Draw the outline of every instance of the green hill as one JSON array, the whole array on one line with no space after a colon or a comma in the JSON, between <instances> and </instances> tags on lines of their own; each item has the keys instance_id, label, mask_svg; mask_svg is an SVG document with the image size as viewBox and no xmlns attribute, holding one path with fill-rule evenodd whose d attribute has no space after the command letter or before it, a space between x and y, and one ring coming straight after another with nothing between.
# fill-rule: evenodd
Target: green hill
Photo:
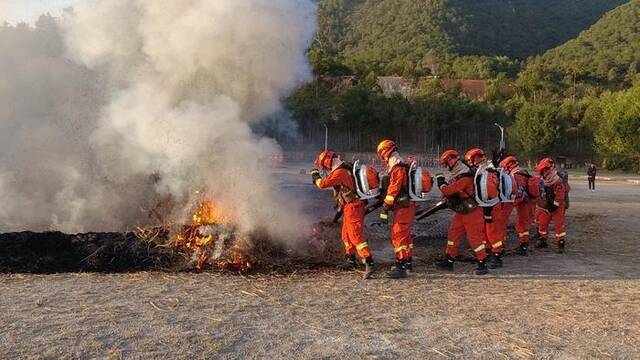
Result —
<instances>
[{"instance_id":1,"label":"green hill","mask_svg":"<svg viewBox=\"0 0 640 360\"><path fill-rule=\"evenodd\" d=\"M492 76L484 68L501 72L513 65L508 58L523 59L559 45L572 38L595 22L607 11L626 2L625 0L454 0L319 0L318 22L319 30L317 40L310 53L310 59L317 72L330 74L375 72L380 75L403 75L410 76L467 72L476 72L479 77ZM459 58L459 56L473 56L470 58Z\"/></svg>"},{"instance_id":2,"label":"green hill","mask_svg":"<svg viewBox=\"0 0 640 360\"><path fill-rule=\"evenodd\" d=\"M634 0L629 3L619 7L611 11L595 24L576 38L562 45L547 52L537 61L545 70L576 78L581 81L599 84L628 85L636 78L640 68L640 0Z\"/></svg>"}]
</instances>

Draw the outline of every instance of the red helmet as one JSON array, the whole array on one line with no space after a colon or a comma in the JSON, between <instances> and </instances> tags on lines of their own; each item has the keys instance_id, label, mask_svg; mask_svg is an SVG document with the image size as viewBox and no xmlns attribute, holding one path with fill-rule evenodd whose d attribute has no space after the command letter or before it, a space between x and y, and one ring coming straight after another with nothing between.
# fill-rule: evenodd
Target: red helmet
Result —
<instances>
[{"instance_id":1,"label":"red helmet","mask_svg":"<svg viewBox=\"0 0 640 360\"><path fill-rule=\"evenodd\" d=\"M549 158L544 158L537 164L536 168L536 172L543 176L547 174L549 170L552 170L555 166L553 159Z\"/></svg>"},{"instance_id":2,"label":"red helmet","mask_svg":"<svg viewBox=\"0 0 640 360\"><path fill-rule=\"evenodd\" d=\"M376 150L378 154L384 161L388 160L391 155L394 151L397 151L397 147L394 141L390 140L382 140L378 145Z\"/></svg>"},{"instance_id":3,"label":"red helmet","mask_svg":"<svg viewBox=\"0 0 640 360\"><path fill-rule=\"evenodd\" d=\"M515 156L507 156L507 157L503 159L500 163L500 167L508 171L510 171L514 168L520 164Z\"/></svg>"},{"instance_id":4,"label":"red helmet","mask_svg":"<svg viewBox=\"0 0 640 360\"><path fill-rule=\"evenodd\" d=\"M468 151L465 155L465 159L467 163L473 166L477 165L486 159L486 155L485 155L484 151L478 148L473 148Z\"/></svg>"},{"instance_id":5,"label":"red helmet","mask_svg":"<svg viewBox=\"0 0 640 360\"><path fill-rule=\"evenodd\" d=\"M450 167L451 168L455 165L457 161L459 161L460 157L459 153L455 150L446 150L446 151L442 153L439 159L441 165Z\"/></svg>"},{"instance_id":6,"label":"red helmet","mask_svg":"<svg viewBox=\"0 0 640 360\"><path fill-rule=\"evenodd\" d=\"M329 170L331 169L332 159L336 157L338 155L334 152L329 150L325 150L320 153L317 157L314 163L318 167L322 169Z\"/></svg>"}]
</instances>

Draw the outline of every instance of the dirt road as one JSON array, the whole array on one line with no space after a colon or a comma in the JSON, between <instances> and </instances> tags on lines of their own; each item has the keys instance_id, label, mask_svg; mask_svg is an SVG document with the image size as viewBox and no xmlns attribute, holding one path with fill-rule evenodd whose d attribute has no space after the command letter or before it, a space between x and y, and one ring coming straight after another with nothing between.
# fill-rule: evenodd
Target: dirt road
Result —
<instances>
[{"instance_id":1,"label":"dirt road","mask_svg":"<svg viewBox=\"0 0 640 360\"><path fill-rule=\"evenodd\" d=\"M224 274L163 273L30 275L22 274L0 274L0 359L9 358L297 358L414 359L435 358L531 358L554 359L595 358L640 359L640 247L639 238L640 186L601 182L597 193L586 192L582 184L575 184L569 213L567 254L559 255L551 250L535 251L528 257L506 256L504 268L481 278L471 275L473 264L460 262L454 274L439 273L431 262L443 249L442 237L448 215L444 213L416 229L419 265L409 279L394 281L380 277L364 282L356 274L329 270L243 276ZM281 169L282 187L293 193L315 199L306 210L317 216L331 216L329 194L315 191L297 167ZM379 260L388 259L391 252L382 228L368 230Z\"/></svg>"}]
</instances>

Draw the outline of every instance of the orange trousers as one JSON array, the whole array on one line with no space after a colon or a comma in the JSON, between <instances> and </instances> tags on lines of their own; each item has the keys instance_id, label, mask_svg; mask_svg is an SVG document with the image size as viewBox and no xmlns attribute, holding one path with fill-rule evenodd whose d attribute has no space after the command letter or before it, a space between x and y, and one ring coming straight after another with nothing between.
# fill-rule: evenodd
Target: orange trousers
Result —
<instances>
[{"instance_id":1,"label":"orange trousers","mask_svg":"<svg viewBox=\"0 0 640 360\"><path fill-rule=\"evenodd\" d=\"M356 251L360 257L365 258L372 256L366 239L364 235L364 227L365 205L364 201L360 200L354 200L344 206L343 211L342 239L345 247L345 251L347 255L355 255Z\"/></svg>"},{"instance_id":2,"label":"orange trousers","mask_svg":"<svg viewBox=\"0 0 640 360\"><path fill-rule=\"evenodd\" d=\"M530 228L532 224L533 220L532 208L531 204L534 203L533 201L525 201L515 206L516 212L515 229L518 235L520 245L521 244L526 244L529 242Z\"/></svg>"},{"instance_id":3,"label":"orange trousers","mask_svg":"<svg viewBox=\"0 0 640 360\"><path fill-rule=\"evenodd\" d=\"M565 228L565 209L564 204L562 204L558 209L551 213L544 209L538 207L536 210L536 217L538 225L538 234L544 239L548 240L549 236L549 231L550 223L553 222L554 224L555 240L556 244L560 240L564 239L566 235Z\"/></svg>"},{"instance_id":4,"label":"orange trousers","mask_svg":"<svg viewBox=\"0 0 640 360\"><path fill-rule=\"evenodd\" d=\"M470 246L475 253L476 257L479 261L484 261L486 257L485 243L486 239L484 231L484 226L483 209L479 207L468 214L455 213L449 228L447 245L446 250L446 255L453 257L457 256L458 246L462 238L465 233Z\"/></svg>"},{"instance_id":5,"label":"orange trousers","mask_svg":"<svg viewBox=\"0 0 640 360\"><path fill-rule=\"evenodd\" d=\"M402 261L412 257L413 247L413 239L411 233L413 223L416 211L416 206L414 202L410 202L409 207L393 207L393 219L391 229L391 240L395 255L397 260Z\"/></svg>"},{"instance_id":6,"label":"orange trousers","mask_svg":"<svg viewBox=\"0 0 640 360\"><path fill-rule=\"evenodd\" d=\"M530 220L532 224L535 223L537 224L537 216L538 218L537 210L536 201L535 199L531 199L529 202Z\"/></svg>"},{"instance_id":7,"label":"orange trousers","mask_svg":"<svg viewBox=\"0 0 640 360\"><path fill-rule=\"evenodd\" d=\"M487 249L496 254L502 252L504 245L503 241L506 235L506 227L508 219L508 215L506 215L504 206L509 204L500 203L492 207L491 211L492 221L491 223L484 222L485 244ZM505 215L507 216L505 220Z\"/></svg>"}]
</instances>

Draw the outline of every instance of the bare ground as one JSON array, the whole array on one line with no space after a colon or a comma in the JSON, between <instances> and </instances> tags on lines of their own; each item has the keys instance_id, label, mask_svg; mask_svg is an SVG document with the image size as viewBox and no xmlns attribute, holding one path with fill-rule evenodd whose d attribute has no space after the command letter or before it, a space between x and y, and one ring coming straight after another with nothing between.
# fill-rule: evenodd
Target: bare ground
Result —
<instances>
[{"instance_id":1,"label":"bare ground","mask_svg":"<svg viewBox=\"0 0 640 360\"><path fill-rule=\"evenodd\" d=\"M311 358L487 358L533 358L552 359L597 358L640 359L640 250L639 237L640 186L602 182L596 194L585 191L586 184L575 183L568 223L568 253L561 255L549 250L533 252L529 257L507 256L504 268L482 278L471 275L473 264L461 262L453 275L436 271L431 260L443 251L442 232L446 225L446 213L416 229L419 264L408 280L392 281L379 276L371 281L361 281L358 274L328 270L249 275L142 272L123 274L83 274L75 273L48 275L0 274L0 358ZM282 170L283 188L319 200L306 210L310 213L331 216L329 194L314 191L305 177L290 169ZM368 230L380 262L390 257L391 250L382 236L387 230L374 228Z\"/></svg>"}]
</instances>

